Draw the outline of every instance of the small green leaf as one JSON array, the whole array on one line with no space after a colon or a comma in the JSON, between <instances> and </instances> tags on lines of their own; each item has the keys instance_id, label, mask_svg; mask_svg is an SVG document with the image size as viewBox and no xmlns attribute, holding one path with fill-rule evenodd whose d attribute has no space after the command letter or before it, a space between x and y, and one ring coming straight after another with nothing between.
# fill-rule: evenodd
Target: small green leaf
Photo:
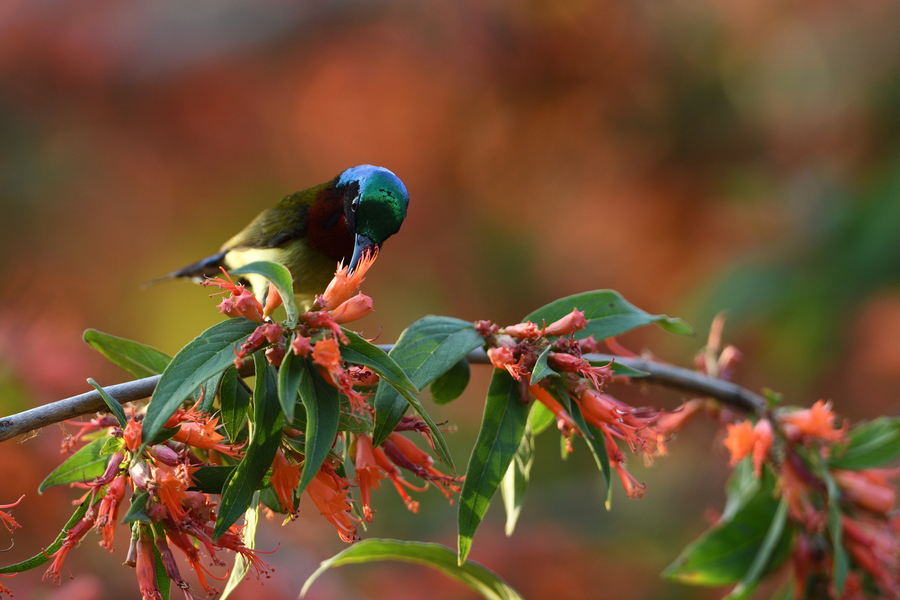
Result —
<instances>
[{"instance_id":1,"label":"small green leaf","mask_svg":"<svg viewBox=\"0 0 900 600\"><path fill-rule=\"evenodd\" d=\"M835 451L828 462L832 468L855 470L880 467L896 459L900 454L900 418L880 417L872 421L858 425L851 430L847 436L849 443Z\"/></svg>"},{"instance_id":2,"label":"small green leaf","mask_svg":"<svg viewBox=\"0 0 900 600\"><path fill-rule=\"evenodd\" d=\"M764 480L756 494L734 513L733 517L727 522L720 522L687 547L673 564L669 566L663 574L667 578L694 585L721 586L736 583L748 574L767 539L772 523L772 516L777 514L779 501L774 498L775 477L766 469L763 473ZM762 572L776 568L788 555L791 543L790 529L783 529Z\"/></svg>"},{"instance_id":3,"label":"small green leaf","mask_svg":"<svg viewBox=\"0 0 900 600\"><path fill-rule=\"evenodd\" d=\"M95 388L109 408L111 413L115 416L120 426L124 429L127 425L127 417L121 404L113 398L98 384L92 379L92 378L88 378L87 381L91 386Z\"/></svg>"},{"instance_id":4,"label":"small green leaf","mask_svg":"<svg viewBox=\"0 0 900 600\"><path fill-rule=\"evenodd\" d=\"M245 547L251 550L255 549L255 542L259 518L260 491L254 493L250 506L245 513L245 526L242 533L242 540ZM250 564L243 553L236 553L235 562L224 590L219 600L226 600L246 576L249 569Z\"/></svg>"},{"instance_id":5,"label":"small green leaf","mask_svg":"<svg viewBox=\"0 0 900 600\"><path fill-rule=\"evenodd\" d=\"M164 371L148 406L142 427L143 447L152 440L179 406L210 378L233 365L235 345L246 339L256 328L258 324L243 318L233 318L219 323L209 328L183 348L173 359Z\"/></svg>"},{"instance_id":6,"label":"small green leaf","mask_svg":"<svg viewBox=\"0 0 900 600\"><path fill-rule=\"evenodd\" d=\"M843 592L849 568L849 558L842 541L843 527L840 503L841 493L826 463L819 455L815 453L814 458L816 460L815 471L825 483L828 494L828 515L827 524L833 547L833 584L835 588L836 595L840 596Z\"/></svg>"},{"instance_id":7,"label":"small green leaf","mask_svg":"<svg viewBox=\"0 0 900 600\"><path fill-rule=\"evenodd\" d=\"M106 437L105 442L101 448L99 453L101 456L114 454L125 449L123 437Z\"/></svg>"},{"instance_id":8,"label":"small green leaf","mask_svg":"<svg viewBox=\"0 0 900 600\"><path fill-rule=\"evenodd\" d=\"M611 494L612 490L611 479L611 468L608 453L606 449L603 432L598 428L591 424L585 421L578 405L574 402L570 404L569 409L573 420L578 427L593 456L598 467L603 475L607 492L605 502L605 506L607 510L611 510Z\"/></svg>"},{"instance_id":9,"label":"small green leaf","mask_svg":"<svg viewBox=\"0 0 900 600\"><path fill-rule=\"evenodd\" d=\"M308 578L299 595L303 598L315 580L329 568L349 564L365 563L374 561L393 560L421 564L438 569L446 575L460 581L488 600L522 600L521 596L496 574L479 564L469 561L458 564L456 553L448 548L439 544L379 539L368 539L356 543L325 562Z\"/></svg>"},{"instance_id":10,"label":"small green leaf","mask_svg":"<svg viewBox=\"0 0 900 600\"><path fill-rule=\"evenodd\" d=\"M505 530L508 537L513 534L517 520L520 514L530 476L530 472L534 459L534 435L530 427L526 426L525 432L513 459L503 479L500 487L507 516Z\"/></svg>"},{"instance_id":11,"label":"small green leaf","mask_svg":"<svg viewBox=\"0 0 900 600\"><path fill-rule=\"evenodd\" d=\"M129 509L123 518L123 523L138 522L148 524L153 523L146 511L146 506L150 497L148 491L142 490L134 494L131 499L131 503Z\"/></svg>"},{"instance_id":12,"label":"small green leaf","mask_svg":"<svg viewBox=\"0 0 900 600\"><path fill-rule=\"evenodd\" d=\"M269 280L275 287L282 298L287 317L287 327L292 330L297 324L299 312L294 296L292 277L288 269L280 264L267 261L260 261L247 264L237 269L230 271L230 275L259 274Z\"/></svg>"},{"instance_id":13,"label":"small green leaf","mask_svg":"<svg viewBox=\"0 0 900 600\"><path fill-rule=\"evenodd\" d=\"M164 371L171 359L168 355L152 347L123 338L100 332L94 329L87 329L83 335L84 341L112 362L138 378L142 378L160 374Z\"/></svg>"},{"instance_id":14,"label":"small green leaf","mask_svg":"<svg viewBox=\"0 0 900 600\"><path fill-rule=\"evenodd\" d=\"M247 416L250 400L250 394L245 384L238 374L236 369L232 367L225 371L219 391L222 423L231 443L237 442Z\"/></svg>"},{"instance_id":15,"label":"small green leaf","mask_svg":"<svg viewBox=\"0 0 900 600\"><path fill-rule=\"evenodd\" d=\"M558 376L558 373L549 367L547 363L551 346L547 345L538 356L532 370L531 385L535 385L541 380L548 376Z\"/></svg>"},{"instance_id":16,"label":"small green leaf","mask_svg":"<svg viewBox=\"0 0 900 600\"><path fill-rule=\"evenodd\" d=\"M253 399L254 411L250 439L246 448L245 456L238 464L222 493L218 516L211 539L216 540L250 507L255 492L263 480L273 461L281 440L281 431L284 421L277 393L277 375L274 368L269 365L263 353L258 353L253 356L257 375Z\"/></svg>"},{"instance_id":17,"label":"small green leaf","mask_svg":"<svg viewBox=\"0 0 900 600\"><path fill-rule=\"evenodd\" d=\"M434 380L430 386L430 391L433 403L441 405L449 403L460 397L467 387L470 380L470 369L468 361L465 358L459 361L445 373Z\"/></svg>"},{"instance_id":18,"label":"small green leaf","mask_svg":"<svg viewBox=\"0 0 900 600\"><path fill-rule=\"evenodd\" d=\"M62 530L51 544L36 555L30 558L15 564L0 568L0 574L5 574L22 572L42 566L52 559L54 555L62 546L62 544L67 535L68 531L78 523L86 513L91 503L90 496L84 500L64 526ZM95 504L100 502L101 498L98 494L94 501Z\"/></svg>"},{"instance_id":19,"label":"small green leaf","mask_svg":"<svg viewBox=\"0 0 900 600\"><path fill-rule=\"evenodd\" d=\"M610 290L597 290L578 294L559 299L534 311L525 317L523 321L530 321L540 326L544 322L548 325L572 312L576 308L583 312L588 322L587 328L575 333L575 338L583 338L592 335L599 341L612 336L620 335L634 328L653 323L672 333L683 335L692 335L693 331L684 321L661 315L651 315L627 302L617 292Z\"/></svg>"},{"instance_id":20,"label":"small green leaf","mask_svg":"<svg viewBox=\"0 0 900 600\"><path fill-rule=\"evenodd\" d=\"M101 451L108 438L100 438L89 443L80 449L66 460L44 479L37 491L40 495L44 490L57 485L65 485L73 483L84 483L103 475L110 457L105 455L101 455Z\"/></svg>"},{"instance_id":21,"label":"small green leaf","mask_svg":"<svg viewBox=\"0 0 900 600\"><path fill-rule=\"evenodd\" d=\"M463 562L470 551L474 534L489 506L491 499L501 482L518 449L525 431L529 409L528 404L522 401L517 382L504 370L494 369L486 400L481 428L469 461L459 501L458 524L459 565Z\"/></svg>"},{"instance_id":22,"label":"small green leaf","mask_svg":"<svg viewBox=\"0 0 900 600\"><path fill-rule=\"evenodd\" d=\"M639 370L614 361L610 366L614 374L614 375L635 378L645 377L650 374L648 372ZM603 366L608 364L607 361L589 361L592 366Z\"/></svg>"},{"instance_id":23,"label":"small green leaf","mask_svg":"<svg viewBox=\"0 0 900 600\"><path fill-rule=\"evenodd\" d=\"M299 396L298 393L302 374L304 359L295 355L292 350L290 345L287 345L287 350L278 372L278 392L279 400L287 422L292 422L294 419L295 410Z\"/></svg>"},{"instance_id":24,"label":"small green leaf","mask_svg":"<svg viewBox=\"0 0 900 600\"><path fill-rule=\"evenodd\" d=\"M217 392L224 377L224 370L214 375L205 382L194 392L193 397L195 403L200 402L197 406L198 410L211 414Z\"/></svg>"},{"instance_id":25,"label":"small green leaf","mask_svg":"<svg viewBox=\"0 0 900 600\"><path fill-rule=\"evenodd\" d=\"M304 463L296 493L300 495L316 474L331 450L338 431L340 415L340 404L337 389L326 382L310 359L300 361L300 374L299 393L305 409L307 425L305 432Z\"/></svg>"},{"instance_id":26,"label":"small green leaf","mask_svg":"<svg viewBox=\"0 0 900 600\"><path fill-rule=\"evenodd\" d=\"M161 600L170 600L171 580L167 572L158 548L155 543L152 544L155 562L155 574L156 584L159 591ZM161 522L153 523L152 527L155 536L165 536L165 529Z\"/></svg>"}]
</instances>

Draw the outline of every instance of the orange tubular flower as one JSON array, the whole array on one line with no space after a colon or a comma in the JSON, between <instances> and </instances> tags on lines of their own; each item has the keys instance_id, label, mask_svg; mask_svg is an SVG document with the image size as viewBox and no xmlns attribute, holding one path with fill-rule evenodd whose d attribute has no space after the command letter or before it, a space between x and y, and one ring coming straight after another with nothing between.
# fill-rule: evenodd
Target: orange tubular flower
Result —
<instances>
[{"instance_id":1,"label":"orange tubular flower","mask_svg":"<svg viewBox=\"0 0 900 600\"><path fill-rule=\"evenodd\" d=\"M92 509L88 509L87 514L67 531L60 548L53 554L48 557L54 559L50 566L45 573L42 579L51 579L59 586L61 579L60 572L69 551L78 544L81 540L94 526L97 513Z\"/></svg>"},{"instance_id":2,"label":"orange tubular flower","mask_svg":"<svg viewBox=\"0 0 900 600\"><path fill-rule=\"evenodd\" d=\"M357 477L357 483L359 487L363 508L364 520L368 522L372 521L373 513L371 506L371 489L379 489L379 480L384 478L379 469L371 439L368 435L360 434L355 436L356 446L355 466Z\"/></svg>"},{"instance_id":3,"label":"orange tubular flower","mask_svg":"<svg viewBox=\"0 0 900 600\"><path fill-rule=\"evenodd\" d=\"M306 491L322 515L334 525L341 539L349 543L358 539L356 533L357 526L356 521L351 515L351 506L346 500L349 484L346 480L338 476L331 467L325 464L316 474L307 487Z\"/></svg>"},{"instance_id":4,"label":"orange tubular flower","mask_svg":"<svg viewBox=\"0 0 900 600\"><path fill-rule=\"evenodd\" d=\"M630 472L625 469L625 458L621 450L614 441L606 424L602 424L600 428L604 433L604 442L611 465L616 471L629 498L642 498L646 489L646 485L638 481Z\"/></svg>"},{"instance_id":5,"label":"orange tubular flower","mask_svg":"<svg viewBox=\"0 0 900 600\"><path fill-rule=\"evenodd\" d=\"M548 355L548 365L555 370L561 372L570 372L579 374L591 381L596 389L600 390L606 382L610 381L612 377L612 363L603 366L593 367L586 359L565 353L551 352Z\"/></svg>"},{"instance_id":6,"label":"orange tubular flower","mask_svg":"<svg viewBox=\"0 0 900 600\"><path fill-rule=\"evenodd\" d=\"M292 516L296 515L297 508L294 498L294 491L299 483L300 479L299 471L300 465L290 463L279 448L276 454L272 467L273 471L271 482L281 507L284 512Z\"/></svg>"},{"instance_id":7,"label":"orange tubular flower","mask_svg":"<svg viewBox=\"0 0 900 600\"><path fill-rule=\"evenodd\" d=\"M316 301L316 306L322 309L331 310L337 307L351 297L357 290L365 278L365 274L374 262L378 254L377 250L373 252L367 252L362 255L353 273L349 274L349 266L339 265L334 277L326 289L323 295L318 297Z\"/></svg>"},{"instance_id":8,"label":"orange tubular flower","mask_svg":"<svg viewBox=\"0 0 900 600\"><path fill-rule=\"evenodd\" d=\"M342 370L342 360L338 343L333 339L328 338L317 341L312 352L314 362L331 374L336 374Z\"/></svg>"},{"instance_id":9,"label":"orange tubular flower","mask_svg":"<svg viewBox=\"0 0 900 600\"><path fill-rule=\"evenodd\" d=\"M844 498L853 502L865 509L886 516L892 509L896 500L896 491L893 486L888 483L888 479L900 476L900 469L867 469L856 471L834 469L831 474L844 493Z\"/></svg>"},{"instance_id":10,"label":"orange tubular flower","mask_svg":"<svg viewBox=\"0 0 900 600\"><path fill-rule=\"evenodd\" d=\"M419 477L431 483L436 487L453 503L451 492L460 493L462 478L445 475L433 467L434 459L416 446L414 442L399 433L393 432L388 437L381 445L385 454L395 465L409 470Z\"/></svg>"},{"instance_id":11,"label":"orange tubular flower","mask_svg":"<svg viewBox=\"0 0 900 600\"><path fill-rule=\"evenodd\" d=\"M97 527L101 529L103 540L100 545L112 552L113 550L113 542L119 509L125 495L128 477L127 474L123 474L112 481L107 488L106 493L101 502L97 522Z\"/></svg>"},{"instance_id":12,"label":"orange tubular flower","mask_svg":"<svg viewBox=\"0 0 900 600\"><path fill-rule=\"evenodd\" d=\"M842 516L843 543L848 553L858 566L869 574L887 598L900 598L900 553L896 537L896 527L865 523Z\"/></svg>"},{"instance_id":13,"label":"orange tubular flower","mask_svg":"<svg viewBox=\"0 0 900 600\"><path fill-rule=\"evenodd\" d=\"M242 316L256 322L263 322L263 307L257 299L241 284L236 284L223 268L222 271L226 278L226 280L218 277L205 280L201 285L219 287L232 295L223 299L221 303L217 306L221 313L233 318Z\"/></svg>"},{"instance_id":14,"label":"orange tubular flower","mask_svg":"<svg viewBox=\"0 0 900 600\"><path fill-rule=\"evenodd\" d=\"M186 510L182 503L188 500L186 493L190 482L190 478L186 471L185 467L181 466L175 468L164 465L158 465L152 469L153 481L152 489L155 490L158 500L168 511L169 516L177 523L184 523L186 516Z\"/></svg>"},{"instance_id":15,"label":"orange tubular flower","mask_svg":"<svg viewBox=\"0 0 900 600\"><path fill-rule=\"evenodd\" d=\"M398 493L404 501L408 510L414 513L418 513L419 507L419 502L413 500L406 490L406 488L414 491L421 492L426 491L428 487L427 483L421 487L415 486L403 478L402 474L398 468L390 461L380 447L373 448L377 465L390 478Z\"/></svg>"},{"instance_id":16,"label":"orange tubular flower","mask_svg":"<svg viewBox=\"0 0 900 600\"><path fill-rule=\"evenodd\" d=\"M846 421L841 429L834 429L834 422L835 416L831 408L831 402L824 402L820 399L811 408L781 415L779 419L789 439L796 441L802 439L807 442L815 440L831 443L844 441L847 428Z\"/></svg>"},{"instance_id":17,"label":"orange tubular flower","mask_svg":"<svg viewBox=\"0 0 900 600\"><path fill-rule=\"evenodd\" d=\"M263 312L263 316L266 317L270 316L277 308L283 304L283 300L280 294L272 283L269 283L268 290L266 297L266 301Z\"/></svg>"},{"instance_id":18,"label":"orange tubular flower","mask_svg":"<svg viewBox=\"0 0 900 600\"><path fill-rule=\"evenodd\" d=\"M136 573L143 600L162 600L161 593L156 583L155 560L153 549L153 543L150 535L141 526L141 532L137 544Z\"/></svg>"},{"instance_id":19,"label":"orange tubular flower","mask_svg":"<svg viewBox=\"0 0 900 600\"><path fill-rule=\"evenodd\" d=\"M514 359L513 352L510 348L503 346L488 348L487 353L489 360L493 366L498 369L506 369L515 380L520 380L523 375L528 373L522 366L523 360L521 356L517 363Z\"/></svg>"},{"instance_id":20,"label":"orange tubular flower","mask_svg":"<svg viewBox=\"0 0 900 600\"><path fill-rule=\"evenodd\" d=\"M224 443L225 436L217 432L219 417L211 418L206 414L191 408L188 412L179 411L168 420L164 427L171 428L180 425L180 430L171 438L189 446L204 450L213 450L236 458L240 453L239 447Z\"/></svg>"},{"instance_id":21,"label":"orange tubular flower","mask_svg":"<svg viewBox=\"0 0 900 600\"><path fill-rule=\"evenodd\" d=\"M503 332L507 335L516 339L536 339L541 337L541 329L535 324L529 321L527 322L514 325L504 328Z\"/></svg>"},{"instance_id":22,"label":"orange tubular flower","mask_svg":"<svg viewBox=\"0 0 900 600\"><path fill-rule=\"evenodd\" d=\"M13 530L21 527L9 513L2 510L0 510L0 519L11 534ZM24 493L17 501L11 504L4 505L0 505L0 509L12 508L19 504L24 498Z\"/></svg>"},{"instance_id":23,"label":"orange tubular flower","mask_svg":"<svg viewBox=\"0 0 900 600\"><path fill-rule=\"evenodd\" d=\"M336 308L330 312L331 317L334 322L338 324L343 324L358 320L373 312L374 312L373 301L369 296L360 293L345 301Z\"/></svg>"}]
</instances>

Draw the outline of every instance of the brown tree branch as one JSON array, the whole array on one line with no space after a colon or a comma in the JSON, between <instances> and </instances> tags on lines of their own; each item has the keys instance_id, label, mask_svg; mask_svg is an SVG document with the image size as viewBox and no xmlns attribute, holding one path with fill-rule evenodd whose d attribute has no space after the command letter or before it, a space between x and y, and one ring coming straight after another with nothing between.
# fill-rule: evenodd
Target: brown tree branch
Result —
<instances>
[{"instance_id":1,"label":"brown tree branch","mask_svg":"<svg viewBox=\"0 0 900 600\"><path fill-rule=\"evenodd\" d=\"M608 362L613 360L617 363L647 373L640 381L680 390L695 396L715 398L723 403L746 411L763 412L766 407L766 400L756 393L730 382L717 379L686 369L654 361L630 357L622 357L606 354L585 355L591 361ZM92 391L28 410L0 419L0 442L64 420L97 412L105 412L107 407L97 391ZM150 397L161 377L158 375L106 387L105 391L122 404ZM484 349L477 349L467 356L469 362L477 364L490 364ZM386 351L391 350L392 345L380 345Z\"/></svg>"}]
</instances>

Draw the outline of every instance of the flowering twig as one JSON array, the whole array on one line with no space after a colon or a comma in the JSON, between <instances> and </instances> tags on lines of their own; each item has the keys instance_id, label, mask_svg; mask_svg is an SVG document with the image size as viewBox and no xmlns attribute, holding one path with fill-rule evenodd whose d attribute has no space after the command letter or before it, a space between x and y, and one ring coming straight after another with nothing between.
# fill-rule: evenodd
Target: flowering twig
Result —
<instances>
[{"instance_id":1,"label":"flowering twig","mask_svg":"<svg viewBox=\"0 0 900 600\"><path fill-rule=\"evenodd\" d=\"M647 373L640 381L650 384L677 389L699 396L714 398L725 404L750 412L763 412L767 404L763 397L741 386L687 369L646 359L605 354L589 354L584 357L595 362L614 362ZM98 391L92 391L21 412L0 419L0 442L58 422L84 415L108 410ZM122 404L150 397L161 377L157 375L103 388L107 393ZM467 360L474 364L487 364L491 362L482 348L467 354ZM382 350L389 351L393 345L381 345Z\"/></svg>"}]
</instances>

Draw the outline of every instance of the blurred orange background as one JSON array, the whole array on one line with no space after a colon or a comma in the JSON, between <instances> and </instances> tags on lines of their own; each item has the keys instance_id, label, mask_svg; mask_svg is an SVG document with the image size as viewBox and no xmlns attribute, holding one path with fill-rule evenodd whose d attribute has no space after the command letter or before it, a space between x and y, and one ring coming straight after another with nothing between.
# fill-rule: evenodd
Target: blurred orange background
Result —
<instances>
[{"instance_id":1,"label":"blurred orange background","mask_svg":"<svg viewBox=\"0 0 900 600\"><path fill-rule=\"evenodd\" d=\"M174 352L220 318L205 290L179 281L141 291L141 283L212 253L253 216L288 193L328 180L349 166L365 163L387 166L406 182L412 202L402 231L389 241L364 286L378 311L361 323L365 335L390 343L410 322L429 313L509 323L558 296L609 287L647 311L687 318L699 335L676 339L652 327L624 336L621 343L685 366L703 345L713 315L728 310L725 338L745 353L735 381L757 390L769 386L795 405L833 398L837 411L855 420L896 413L900 368L900 6L891 2L646 1L530 0L521 2L201 0L142 3L115 0L5 0L0 8L0 413L7 414L87 390L87 376L109 385L129 378L80 342L87 326ZM604 511L602 482L584 445L563 465L553 433L539 437L537 464L517 532L505 539L499 496L476 537L472 558L497 571L529 599L718 597L659 579L658 574L705 525L704 511L721 507L727 460L714 425L697 422L680 435L652 469L631 465L649 489L643 500L627 500L617 487L611 513ZM3 564L33 555L49 544L66 520L75 491L57 487L38 497L36 486L60 461L61 428L53 425L31 439L0 444L0 504L28 495L13 513L23 526ZM281 549L269 557L277 570L272 580L246 582L235 597L293 598L319 562L344 547L325 521L307 506L297 523L263 525L259 547ZM123 566L127 532L120 532L115 556L88 540L66 560L76 577L57 589L32 571L7 581L19 598L99 599L137 596L133 571ZM315 584L309 598L473 598L471 591L424 568L388 563L334 570ZM420 515L408 514L390 490L381 491L375 524L366 535L454 543L455 509L433 490L424 496ZM432 414L459 427L450 442L462 469L476 435L488 372L473 366L473 382L463 399ZM631 401L673 407L681 398L671 392L624 390Z\"/></svg>"}]
</instances>

